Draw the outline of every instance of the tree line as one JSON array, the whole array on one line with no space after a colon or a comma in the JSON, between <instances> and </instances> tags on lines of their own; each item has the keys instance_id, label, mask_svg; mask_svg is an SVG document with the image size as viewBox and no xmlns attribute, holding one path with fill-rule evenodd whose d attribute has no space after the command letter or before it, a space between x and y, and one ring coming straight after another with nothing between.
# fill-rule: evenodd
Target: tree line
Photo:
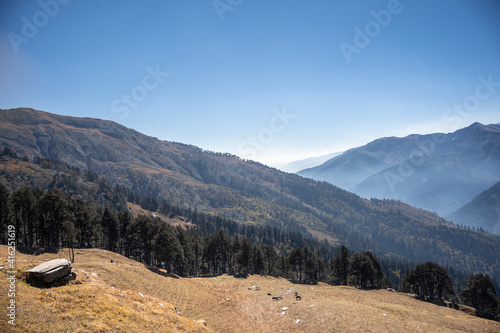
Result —
<instances>
[{"instance_id":1,"label":"tree line","mask_svg":"<svg viewBox=\"0 0 500 333\"><path fill-rule=\"evenodd\" d=\"M337 248L301 237L301 233L283 231L278 228L247 226L216 216L208 216L193 210L188 210L190 216L200 227L187 230L169 225L157 217L141 215L134 218L128 209L119 211L113 208L87 204L80 198L66 195L56 188L44 191L27 187L9 193L6 187L0 184L0 221L4 231L7 225L15 225L19 247L57 247L100 248L116 252L153 267L164 268L167 272L181 276L191 276L228 274L242 276L254 274L283 277L299 283L313 284L323 282L338 285L348 285L360 288L395 288L394 284L388 279L380 262L370 251L351 252L344 246ZM415 293L420 300L441 303L445 300L455 303L461 302L476 308L478 315L493 319L499 312L499 304L492 279L486 274L470 275L461 291L457 296L450 274L447 269L433 262L426 262L406 271L397 287L402 291ZM177 213L182 209L163 203L161 207ZM329 253L330 259L326 261L322 249ZM1 242L5 244L5 233Z\"/></svg>"},{"instance_id":2,"label":"tree line","mask_svg":"<svg viewBox=\"0 0 500 333\"><path fill-rule=\"evenodd\" d=\"M276 227L264 226L245 226L218 216L203 215L194 210L190 214L198 226L190 230L171 226L157 217L141 215L134 218L129 210L118 211L112 208L95 205L89 206L80 198L65 195L60 189L54 188L44 191L27 187L19 189L10 193L4 185L0 184L0 220L3 230L8 225L14 225L18 239L17 243L19 247L37 247L100 248L116 252L151 266L164 268L170 273L182 276L194 276L204 274L232 274L236 275L259 274L285 277L301 283L315 283L329 280L326 264L319 248L315 250L307 244L320 244L312 240L303 238L301 234L293 231L285 232ZM161 207L168 209L173 207L164 202ZM170 214L174 214L182 209L176 208ZM6 241L3 233L2 244Z\"/></svg>"},{"instance_id":3,"label":"tree line","mask_svg":"<svg viewBox=\"0 0 500 333\"><path fill-rule=\"evenodd\" d=\"M81 169L67 165L60 161L36 157L29 166L22 168L2 167L0 175L12 189L18 189L22 186L39 187L43 189L58 188L66 194L81 198L87 205L106 206L121 211L126 209L127 201L139 204L144 209L154 211L158 210L188 217L198 226L197 231L203 235L223 228L231 236L238 234L245 236L252 242L270 244L270 234L281 243L285 234L291 241L289 247L300 247L319 248L324 261L328 263L335 253L328 245L313 240L304 226L330 233L347 244L351 250L361 252L369 249L378 257L384 273L396 285L401 283L401 274L395 274L398 270L405 271L407 266L416 266L412 262L431 260L446 266L459 290L465 283L466 277L462 272L485 272L499 280L497 259L500 255L500 237L442 224L436 215L436 223L419 223L396 202L388 200L363 200L355 195L323 182L316 182L293 175L283 174L254 162L238 165L237 172L212 156L205 156L197 147L181 146L187 151L182 154L168 153L169 157L189 172L192 177L204 182L205 186L190 186L173 177L157 174L147 174L138 170L124 170L122 174L111 171ZM22 164L12 151L6 148L0 157ZM219 215L201 214L196 211L196 206L217 209ZM100 174L108 176L112 183L97 175L96 171ZM264 184L275 184L271 188ZM242 200L241 193L247 193ZM250 223L237 223L236 220Z\"/></svg>"}]
</instances>

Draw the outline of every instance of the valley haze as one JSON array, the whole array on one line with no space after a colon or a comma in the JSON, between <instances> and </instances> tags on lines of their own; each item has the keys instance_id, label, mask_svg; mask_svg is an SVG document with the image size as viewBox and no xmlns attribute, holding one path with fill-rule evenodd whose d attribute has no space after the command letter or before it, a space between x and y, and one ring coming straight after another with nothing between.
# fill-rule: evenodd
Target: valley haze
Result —
<instances>
[{"instance_id":1,"label":"valley haze","mask_svg":"<svg viewBox=\"0 0 500 333\"><path fill-rule=\"evenodd\" d=\"M477 122L467 127L451 133L436 133L424 135L413 134L402 138L392 137L381 138L360 147L354 148L315 167L299 171L299 175L329 182L366 198L393 199L403 201L410 204L445 216L455 211L492 186L500 179L500 124L483 125Z\"/></svg>"}]
</instances>

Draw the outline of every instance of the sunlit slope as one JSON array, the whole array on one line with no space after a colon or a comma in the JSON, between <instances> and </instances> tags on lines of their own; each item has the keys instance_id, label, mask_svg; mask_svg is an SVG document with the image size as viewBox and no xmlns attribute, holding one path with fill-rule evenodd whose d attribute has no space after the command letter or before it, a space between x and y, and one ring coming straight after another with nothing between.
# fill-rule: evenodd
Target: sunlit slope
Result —
<instances>
[{"instance_id":1,"label":"sunlit slope","mask_svg":"<svg viewBox=\"0 0 500 333\"><path fill-rule=\"evenodd\" d=\"M477 318L463 312L418 301L404 294L392 293L384 290L364 291L349 287L338 287L322 284L314 286L293 284L283 279L255 276L245 279L226 276L198 278L179 278L170 276L163 271L150 270L143 265L111 252L94 249L76 250L76 260L73 265L82 283L49 289L40 289L29 286L19 280L17 284L17 331L44 332L105 332L109 331L128 332L194 332L208 330L219 332L344 332L428 332L432 331L449 332L500 332L500 323ZM22 271L47 259L64 257L68 253L64 250L56 254L28 255L17 252L18 269ZM0 280L0 288L7 291L7 281L3 276ZM11 329L3 319L0 323L0 331ZM275 302L267 293L284 298ZM206 320L208 327L202 325L192 320ZM6 306L7 296L2 294L2 307ZM1 253L6 254L6 246L1 246ZM301 296L302 300L296 300L295 291ZM259 290L248 288L259 285ZM175 306L182 316L174 311Z\"/></svg>"},{"instance_id":2,"label":"sunlit slope","mask_svg":"<svg viewBox=\"0 0 500 333\"><path fill-rule=\"evenodd\" d=\"M104 254L99 250L79 250L76 256L78 261L73 266L77 273L77 279L68 285L46 289L33 287L18 279L16 285L16 318L14 327L8 323L3 310L0 325L0 332L209 332L205 326L190 319L177 314L173 305L142 290L139 276L147 275L144 266L111 253ZM19 276L23 276L25 269L41 263L45 259L61 258L67 255L66 250L57 254L49 253L36 256L23 254L18 251L17 255ZM1 295L1 308L5 309L10 299L7 295L8 286L5 274L2 270L0 281L0 288L6 292ZM136 283L124 288L117 287L123 281L120 272L125 276L130 276L130 280L136 279ZM7 259L7 247L2 245L0 253ZM111 264L111 259L116 257L121 264ZM108 279L101 279L102 272L108 272Z\"/></svg>"}]
</instances>

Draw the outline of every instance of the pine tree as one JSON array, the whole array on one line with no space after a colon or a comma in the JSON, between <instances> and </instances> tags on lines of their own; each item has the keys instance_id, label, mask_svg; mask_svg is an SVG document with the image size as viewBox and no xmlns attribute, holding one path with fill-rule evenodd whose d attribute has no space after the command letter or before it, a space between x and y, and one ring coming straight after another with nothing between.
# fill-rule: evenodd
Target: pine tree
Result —
<instances>
[{"instance_id":1,"label":"pine tree","mask_svg":"<svg viewBox=\"0 0 500 333\"><path fill-rule=\"evenodd\" d=\"M454 298L455 295L451 278L449 274L445 268L433 262L427 262L422 264L417 265L409 274L406 281L415 294L422 300L433 301L437 301L441 302L445 296L448 298Z\"/></svg>"},{"instance_id":2,"label":"pine tree","mask_svg":"<svg viewBox=\"0 0 500 333\"><path fill-rule=\"evenodd\" d=\"M126 255L124 256L129 256L128 248L126 243L127 231L128 226L129 226L133 219L133 217L129 210L128 209L126 210L118 213L118 222L119 238L118 249L119 253Z\"/></svg>"},{"instance_id":3,"label":"pine tree","mask_svg":"<svg viewBox=\"0 0 500 333\"><path fill-rule=\"evenodd\" d=\"M372 262L368 256L364 253L355 253L350 257L349 268L349 278L350 284L357 287L366 288L372 287L374 278L376 275L375 269Z\"/></svg>"},{"instance_id":4,"label":"pine tree","mask_svg":"<svg viewBox=\"0 0 500 333\"><path fill-rule=\"evenodd\" d=\"M319 278L319 270L318 259L316 256L315 252L311 251L306 245L303 250L304 262L304 282L307 283L314 284L318 282Z\"/></svg>"},{"instance_id":5,"label":"pine tree","mask_svg":"<svg viewBox=\"0 0 500 333\"><path fill-rule=\"evenodd\" d=\"M7 187L0 183L0 228L2 231L0 235L0 243L2 244L6 244L6 234L4 231L7 230L8 220L10 213L9 197L9 193Z\"/></svg>"},{"instance_id":6,"label":"pine tree","mask_svg":"<svg viewBox=\"0 0 500 333\"><path fill-rule=\"evenodd\" d=\"M101 223L104 235L104 239L106 240L106 248L109 250L114 252L116 250L116 246L118 242L119 233L118 226L118 220L115 214L110 209L106 207L104 211L102 216Z\"/></svg>"},{"instance_id":7,"label":"pine tree","mask_svg":"<svg viewBox=\"0 0 500 333\"><path fill-rule=\"evenodd\" d=\"M467 280L466 284L462 290L460 296L461 299L464 304L475 308L477 316L493 319L498 313L499 301L497 298L497 294L492 279L486 274L477 274L475 275L470 275Z\"/></svg>"},{"instance_id":8,"label":"pine tree","mask_svg":"<svg viewBox=\"0 0 500 333\"><path fill-rule=\"evenodd\" d=\"M37 209L33 192L30 188L25 187L16 191L11 195L12 217L12 222L16 228L19 245L28 246L33 246L33 232L35 221L38 218Z\"/></svg>"},{"instance_id":9,"label":"pine tree","mask_svg":"<svg viewBox=\"0 0 500 333\"><path fill-rule=\"evenodd\" d=\"M238 264L240 268L240 273L242 273L246 276L249 272L249 267L251 262L252 248L252 244L248 238L245 237L241 240L240 245L240 250L238 254Z\"/></svg>"},{"instance_id":10,"label":"pine tree","mask_svg":"<svg viewBox=\"0 0 500 333\"><path fill-rule=\"evenodd\" d=\"M297 247L291 251L289 256L288 259L289 263L299 282L303 281L304 260L304 254L301 248Z\"/></svg>"},{"instance_id":11,"label":"pine tree","mask_svg":"<svg viewBox=\"0 0 500 333\"><path fill-rule=\"evenodd\" d=\"M266 265L266 269L265 274L268 275L273 275L273 274L275 270L275 264L277 257L277 255L275 249L270 245L261 245L261 250L263 254L265 261Z\"/></svg>"},{"instance_id":12,"label":"pine tree","mask_svg":"<svg viewBox=\"0 0 500 333\"><path fill-rule=\"evenodd\" d=\"M68 220L69 214L66 203L66 198L59 189L49 189L41 199L39 204L40 216L40 222L42 222L40 233L43 235L42 240L42 246L46 245L50 246L59 247L60 243L60 235L62 228L62 223L66 220Z\"/></svg>"},{"instance_id":13,"label":"pine tree","mask_svg":"<svg viewBox=\"0 0 500 333\"><path fill-rule=\"evenodd\" d=\"M174 228L166 224L161 224L153 240L154 250L157 257L157 265L161 267L165 267L168 273L178 273L178 270L184 259L184 252L177 236Z\"/></svg>"},{"instance_id":14,"label":"pine tree","mask_svg":"<svg viewBox=\"0 0 500 333\"><path fill-rule=\"evenodd\" d=\"M340 285L348 285L349 260L349 256L347 248L343 245L340 250L340 254L336 254L334 258L330 264L330 274L332 275L333 283Z\"/></svg>"},{"instance_id":15,"label":"pine tree","mask_svg":"<svg viewBox=\"0 0 500 333\"><path fill-rule=\"evenodd\" d=\"M71 263L74 263L74 247L76 240L77 231L72 221L67 220L65 221L64 221L62 226L63 228L62 234L63 240L63 246L67 247L69 250L69 259Z\"/></svg>"}]
</instances>

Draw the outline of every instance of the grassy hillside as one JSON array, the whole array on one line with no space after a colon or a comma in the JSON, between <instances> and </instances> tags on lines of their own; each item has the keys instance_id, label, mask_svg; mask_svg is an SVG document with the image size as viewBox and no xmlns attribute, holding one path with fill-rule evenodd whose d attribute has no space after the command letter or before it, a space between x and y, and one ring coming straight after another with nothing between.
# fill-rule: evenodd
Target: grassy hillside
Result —
<instances>
[{"instance_id":1,"label":"grassy hillside","mask_svg":"<svg viewBox=\"0 0 500 333\"><path fill-rule=\"evenodd\" d=\"M321 284L314 286L293 284L284 279L255 276L243 279L226 276L198 278L181 278L148 268L143 265L112 252L93 249L78 249L74 265L77 275L77 281L82 283L47 289L31 287L21 280L17 281L16 302L17 306L16 331L43 332L132 332L150 332L155 331L178 332L201 332L205 331L228 332L328 332L334 331L377 332L500 332L500 323L477 318L463 312L415 300L407 295L383 290L363 291L350 287L337 287ZM63 250L58 253L31 255L17 252L19 276L23 276L23 271L47 259L66 257L67 251ZM0 281L0 289L7 290L7 281L2 271ZM10 331L5 319L0 324L0 331ZM5 308L7 301L6 292L1 297L1 307ZM273 301L268 294L284 297L282 301ZM6 258L6 246L0 246L0 252ZM303 299L298 302L294 296L296 291ZM205 320L208 327L193 321ZM253 286L260 286L260 290L248 289ZM176 315L175 306L182 316Z\"/></svg>"},{"instance_id":2,"label":"grassy hillside","mask_svg":"<svg viewBox=\"0 0 500 333\"><path fill-rule=\"evenodd\" d=\"M73 265L77 273L77 279L66 286L43 289L30 286L24 280L26 269L41 263L45 259L61 258L67 255L66 251L58 253L48 253L36 256L23 254L18 251L16 258L19 262L17 266L19 273L16 288L16 325L14 329L3 317L0 323L1 332L152 332L158 331L177 332L205 332L209 331L206 327L188 318L177 315L173 305L144 292L139 284L140 280L126 288L118 288L114 282L121 283L120 271L124 271L128 265L139 269L129 271L124 275L137 276L147 271L144 267L121 256L114 268L113 280L100 278L111 258L118 258L115 254L98 250L78 251L77 257L82 261ZM6 275L2 270L0 285L1 290L8 290ZM4 310L8 303L6 291L0 299L1 306ZM0 251L3 257L7 258L7 246L1 246ZM142 291L143 297L138 293Z\"/></svg>"}]
</instances>

